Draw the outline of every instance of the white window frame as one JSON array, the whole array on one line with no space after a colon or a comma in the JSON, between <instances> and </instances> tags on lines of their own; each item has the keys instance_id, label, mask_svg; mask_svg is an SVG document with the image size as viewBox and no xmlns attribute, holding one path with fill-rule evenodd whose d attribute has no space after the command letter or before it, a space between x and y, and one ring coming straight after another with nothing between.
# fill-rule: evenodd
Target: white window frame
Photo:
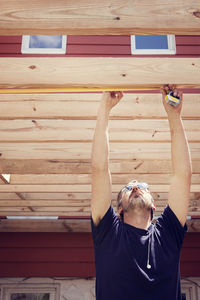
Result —
<instances>
[{"instance_id":1,"label":"white window frame","mask_svg":"<svg viewBox=\"0 0 200 300\"><path fill-rule=\"evenodd\" d=\"M62 35L62 48L29 48L30 40L30 35L24 35L22 36L22 40L21 53L24 54L64 54L66 53L67 37L66 35Z\"/></svg>"},{"instance_id":2,"label":"white window frame","mask_svg":"<svg viewBox=\"0 0 200 300\"><path fill-rule=\"evenodd\" d=\"M168 45L168 49L136 49L135 35L131 35L131 54L134 55L165 55L167 54L172 55L176 54L176 42L175 35L167 35Z\"/></svg>"},{"instance_id":3,"label":"white window frame","mask_svg":"<svg viewBox=\"0 0 200 300\"><path fill-rule=\"evenodd\" d=\"M181 280L181 293L186 295L186 300L199 300L197 294L198 296L197 291L197 285L196 287L195 282L193 283L192 281L190 282L186 280Z\"/></svg>"},{"instance_id":4,"label":"white window frame","mask_svg":"<svg viewBox=\"0 0 200 300\"><path fill-rule=\"evenodd\" d=\"M36 294L43 293L49 293L50 295L50 300L59 300L59 285L57 284L22 284L19 283L15 284L7 284L2 286L1 295L1 299L7 300L11 300L11 295L17 293L23 294L30 293Z\"/></svg>"}]
</instances>

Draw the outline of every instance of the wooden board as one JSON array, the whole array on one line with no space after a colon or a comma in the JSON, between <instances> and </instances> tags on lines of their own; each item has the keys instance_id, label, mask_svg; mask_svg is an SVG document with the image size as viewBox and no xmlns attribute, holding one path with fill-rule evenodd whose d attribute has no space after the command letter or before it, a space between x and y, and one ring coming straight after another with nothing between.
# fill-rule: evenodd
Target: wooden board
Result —
<instances>
[{"instance_id":1,"label":"wooden board","mask_svg":"<svg viewBox=\"0 0 200 300\"><path fill-rule=\"evenodd\" d=\"M53 94L37 95L33 94L27 95L0 95L0 103L1 107L0 114L0 120L26 119L30 119L28 129L30 125L38 131L42 128L37 120L48 119L61 119L56 123L63 124L63 120L87 120L96 119L98 107L102 93L87 93L75 94ZM159 119L168 118L162 104L162 97L160 93L154 94L156 93L149 94L139 93L133 94L125 93L122 102L117 105L111 112L111 119L124 120L147 119ZM200 94L191 94L183 94L183 106L182 117L185 119L200 119ZM78 122L73 126L78 126L79 122Z\"/></svg>"},{"instance_id":2,"label":"wooden board","mask_svg":"<svg viewBox=\"0 0 200 300\"><path fill-rule=\"evenodd\" d=\"M80 219L50 220L9 220L3 219L0 223L0 232L91 232L91 227L90 220L87 219L83 220L85 219L80 220ZM194 220L189 220L187 221L188 231L191 232L199 232L200 230L200 221L198 220L192 219Z\"/></svg>"},{"instance_id":3,"label":"wooden board","mask_svg":"<svg viewBox=\"0 0 200 300\"><path fill-rule=\"evenodd\" d=\"M91 142L93 138L96 121L94 120L44 120L40 119L38 120L0 120L0 143L7 142L55 142L68 142L72 141L87 142ZM158 119L142 120L134 119L136 120L111 120L109 126L109 131L110 141L115 142L134 142L138 141L153 142L170 142L171 139L168 120L164 119L162 120ZM200 120L185 120L183 122L188 140L192 142L198 141L200 136Z\"/></svg>"},{"instance_id":4,"label":"wooden board","mask_svg":"<svg viewBox=\"0 0 200 300\"><path fill-rule=\"evenodd\" d=\"M199 74L200 62L200 58L110 58L104 58L100 57L96 58L74 58L34 57L30 58L24 57L23 60L19 58L0 58L0 65L1 69L0 78L0 88L57 88L62 87L79 88L83 87L90 88L94 87L107 88L135 88L142 87L159 89L166 84L172 83L182 87L187 87L200 88L200 79Z\"/></svg>"},{"instance_id":5,"label":"wooden board","mask_svg":"<svg viewBox=\"0 0 200 300\"><path fill-rule=\"evenodd\" d=\"M16 159L0 159L0 173L25 174L70 174L91 173L91 168L89 160L80 159L76 160L58 159L59 160L53 159ZM128 174L126 173L139 174L143 173L150 174L162 174L171 172L171 162L168 160L162 160L156 159L150 160L135 159L131 160L110 160L110 168L112 173L117 173ZM194 158L192 162L193 168L193 174L199 174L200 164L200 160L194 160Z\"/></svg>"},{"instance_id":6,"label":"wooden board","mask_svg":"<svg viewBox=\"0 0 200 300\"><path fill-rule=\"evenodd\" d=\"M199 2L195 0L191 3L185 0L175 2L171 0L167 1L162 0L160 1L152 0L150 4L148 0L138 3L132 0L127 2L122 2L118 0L112 1L104 0L100 2L96 0L92 1L87 0L81 1L69 1L57 0L52 3L50 0L46 1L34 0L28 3L26 0L10 1L1 0L1 12L0 16L1 20L0 33L5 35L12 34L76 34L80 35L89 34L145 34L161 34L165 33L182 34L199 34L200 19L199 18Z\"/></svg>"},{"instance_id":7,"label":"wooden board","mask_svg":"<svg viewBox=\"0 0 200 300\"><path fill-rule=\"evenodd\" d=\"M65 159L69 160L74 159L85 159L89 160L91 155L91 143L72 142L66 143L61 142L53 143L52 142L46 143L23 143L25 142L19 143L13 142L15 143L1 143L1 151L0 153L1 159L54 159ZM115 160L128 159L151 159L162 159L166 160L171 158L171 144L167 143L157 142L156 147L154 142L150 143L140 142L137 143L133 142L125 142L121 143L117 142L112 142L114 143L110 143L110 158ZM191 155L192 159L199 159L200 148L200 144L198 142L190 143Z\"/></svg>"}]
</instances>

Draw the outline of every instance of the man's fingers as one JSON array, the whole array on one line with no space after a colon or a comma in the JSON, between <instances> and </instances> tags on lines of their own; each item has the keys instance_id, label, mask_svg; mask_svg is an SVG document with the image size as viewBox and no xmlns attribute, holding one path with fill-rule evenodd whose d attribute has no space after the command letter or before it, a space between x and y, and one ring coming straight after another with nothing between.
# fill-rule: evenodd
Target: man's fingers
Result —
<instances>
[{"instance_id":1,"label":"man's fingers","mask_svg":"<svg viewBox=\"0 0 200 300\"><path fill-rule=\"evenodd\" d=\"M113 91L111 92L110 93L111 97L114 98L121 99L123 95L122 91Z\"/></svg>"}]
</instances>

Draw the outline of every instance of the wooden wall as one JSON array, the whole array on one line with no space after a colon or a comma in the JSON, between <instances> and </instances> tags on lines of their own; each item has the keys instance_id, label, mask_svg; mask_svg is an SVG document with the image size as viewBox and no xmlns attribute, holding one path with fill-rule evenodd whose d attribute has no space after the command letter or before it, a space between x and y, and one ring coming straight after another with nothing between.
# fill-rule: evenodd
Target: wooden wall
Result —
<instances>
[{"instance_id":1,"label":"wooden wall","mask_svg":"<svg viewBox=\"0 0 200 300\"><path fill-rule=\"evenodd\" d=\"M95 271L93 245L92 238L90 233L0 233L0 277L51 277L56 276L73 277L81 277L86 278L95 276ZM188 233L185 238L181 255L181 277L192 276L200 276L200 233Z\"/></svg>"}]
</instances>

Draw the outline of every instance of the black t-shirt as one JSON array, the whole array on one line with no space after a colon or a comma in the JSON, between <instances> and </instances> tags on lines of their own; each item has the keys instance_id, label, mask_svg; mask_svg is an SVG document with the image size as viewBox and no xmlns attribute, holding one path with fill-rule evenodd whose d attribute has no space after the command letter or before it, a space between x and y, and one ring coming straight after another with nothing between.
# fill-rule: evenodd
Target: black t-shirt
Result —
<instances>
[{"instance_id":1,"label":"black t-shirt","mask_svg":"<svg viewBox=\"0 0 200 300\"><path fill-rule=\"evenodd\" d=\"M181 300L179 264L180 252L187 226L182 227L178 219L168 205L163 213L157 220L155 224L151 224L148 230L140 229L120 221L111 205L105 215L96 227L91 219L91 222L95 253L96 271L96 300ZM148 254L149 251L149 259L150 269L147 268Z\"/></svg>"}]
</instances>

